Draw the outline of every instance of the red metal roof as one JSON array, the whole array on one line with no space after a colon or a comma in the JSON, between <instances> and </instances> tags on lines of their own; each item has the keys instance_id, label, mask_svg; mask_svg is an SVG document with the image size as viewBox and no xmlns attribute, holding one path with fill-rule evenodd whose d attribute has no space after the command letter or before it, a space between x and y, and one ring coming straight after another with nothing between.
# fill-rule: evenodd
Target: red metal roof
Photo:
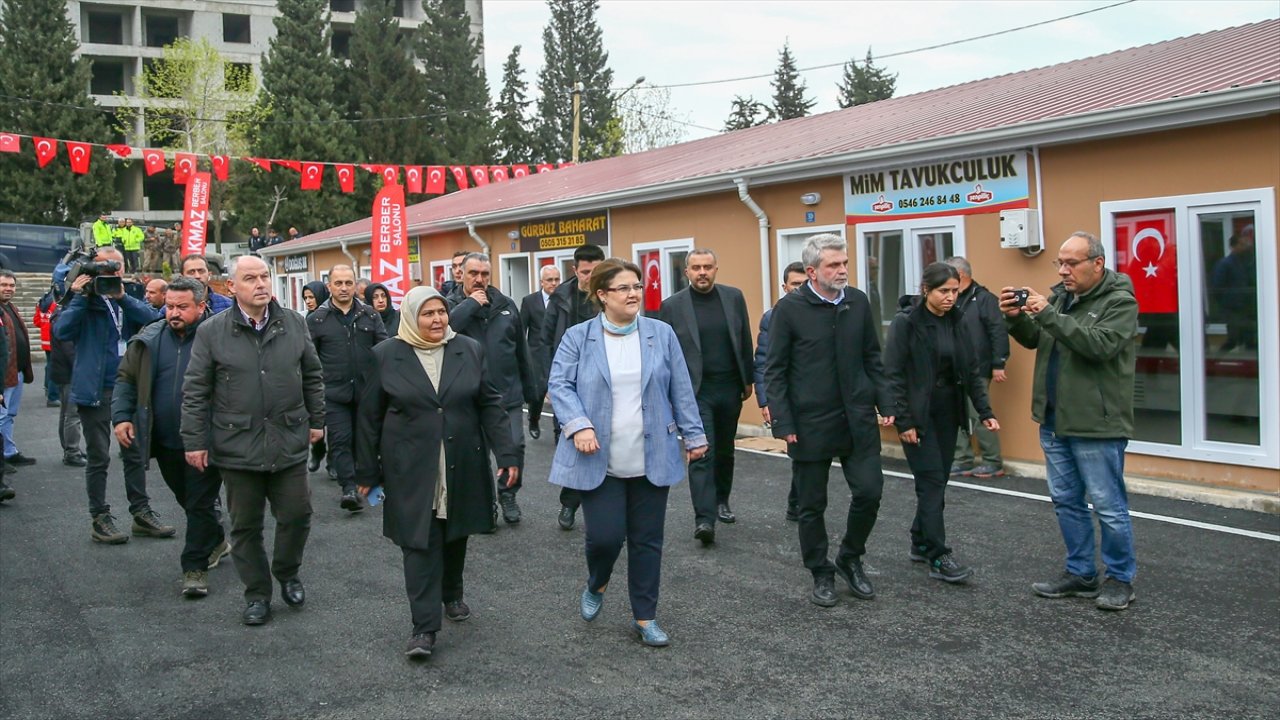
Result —
<instances>
[{"instance_id":1,"label":"red metal roof","mask_svg":"<svg viewBox=\"0 0 1280 720\"><path fill-rule=\"evenodd\" d=\"M1249 87L1280 80L1280 20L1268 20L1026 71L961 84L823 114L746 129L645 152L599 160L518 180L445 195L408 207L408 226L415 234L440 224L455 227L459 221L476 215L694 179L769 167L777 164L1015 126L1218 91ZM363 219L272 248L296 251L333 239L369 234L369 219Z\"/></svg>"}]
</instances>

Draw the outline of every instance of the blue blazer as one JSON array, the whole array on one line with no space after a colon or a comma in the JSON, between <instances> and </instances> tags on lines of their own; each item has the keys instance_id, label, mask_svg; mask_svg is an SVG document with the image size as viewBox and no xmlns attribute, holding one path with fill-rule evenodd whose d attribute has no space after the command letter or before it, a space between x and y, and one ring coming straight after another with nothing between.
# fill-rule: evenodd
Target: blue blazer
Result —
<instances>
[{"instance_id":1,"label":"blue blazer","mask_svg":"<svg viewBox=\"0 0 1280 720\"><path fill-rule=\"evenodd\" d=\"M549 381L550 400L563 429L551 467L550 482L572 489L591 490L601 485L606 474L612 429L612 390L601 322L599 318L577 324L565 332L553 361ZM700 418L690 377L678 339L669 324L641 316L637 332L641 338L642 396L643 404L645 475L656 486L674 486L685 477L685 465L676 431L684 437L687 449L708 445ZM571 436L585 428L594 428L601 449L590 456L577 451Z\"/></svg>"}]
</instances>

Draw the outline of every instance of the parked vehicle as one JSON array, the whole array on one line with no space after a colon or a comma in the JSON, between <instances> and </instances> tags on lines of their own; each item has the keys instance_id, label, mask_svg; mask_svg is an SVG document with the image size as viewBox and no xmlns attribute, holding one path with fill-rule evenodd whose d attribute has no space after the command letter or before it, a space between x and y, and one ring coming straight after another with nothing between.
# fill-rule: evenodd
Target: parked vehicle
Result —
<instances>
[{"instance_id":1,"label":"parked vehicle","mask_svg":"<svg viewBox=\"0 0 1280 720\"><path fill-rule=\"evenodd\" d=\"M0 267L15 272L52 272L55 266L70 250L73 243L79 240L80 232L78 228L14 223L0 223Z\"/></svg>"}]
</instances>

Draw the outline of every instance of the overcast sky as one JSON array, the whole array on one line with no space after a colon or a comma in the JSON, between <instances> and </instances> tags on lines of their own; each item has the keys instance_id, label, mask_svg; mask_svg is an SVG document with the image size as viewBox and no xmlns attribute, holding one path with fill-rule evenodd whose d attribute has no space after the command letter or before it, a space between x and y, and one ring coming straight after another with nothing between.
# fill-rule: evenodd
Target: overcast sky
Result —
<instances>
[{"instance_id":1,"label":"overcast sky","mask_svg":"<svg viewBox=\"0 0 1280 720\"><path fill-rule=\"evenodd\" d=\"M598 17L619 91L640 76L657 85L725 79L774 72L782 43L788 41L800 68L864 58L869 45L876 56L900 52L1022 26L1114 4L1116 0L1069 2L1044 0L991 2L796 0L603 0ZM987 39L886 59L878 63L898 74L897 96L1043 66L1280 16L1280 1L1137 0L1125 5ZM500 89L502 65L514 44L522 45L521 62L533 98L537 96L536 75L542 63L542 32L550 15L542 0L484 0L486 67L493 95ZM699 127L688 127L687 140L714 134L723 126L735 94L768 102L772 93L769 78L672 89L671 104L678 116ZM813 113L838 109L835 98L841 67L804 72L809 95L817 100Z\"/></svg>"}]
</instances>

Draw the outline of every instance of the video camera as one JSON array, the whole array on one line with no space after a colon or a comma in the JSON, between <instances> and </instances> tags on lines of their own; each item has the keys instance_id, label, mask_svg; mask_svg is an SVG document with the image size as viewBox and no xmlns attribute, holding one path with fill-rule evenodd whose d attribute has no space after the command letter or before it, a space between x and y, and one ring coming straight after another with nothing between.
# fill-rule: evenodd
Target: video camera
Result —
<instances>
[{"instance_id":1,"label":"video camera","mask_svg":"<svg viewBox=\"0 0 1280 720\"><path fill-rule=\"evenodd\" d=\"M64 281L68 288L82 274L94 279L83 287L83 292L87 296L119 297L124 291L124 278L115 274L121 270L121 263L114 260L97 260L97 248L90 247L81 249L74 249L62 263L69 267Z\"/></svg>"}]
</instances>

